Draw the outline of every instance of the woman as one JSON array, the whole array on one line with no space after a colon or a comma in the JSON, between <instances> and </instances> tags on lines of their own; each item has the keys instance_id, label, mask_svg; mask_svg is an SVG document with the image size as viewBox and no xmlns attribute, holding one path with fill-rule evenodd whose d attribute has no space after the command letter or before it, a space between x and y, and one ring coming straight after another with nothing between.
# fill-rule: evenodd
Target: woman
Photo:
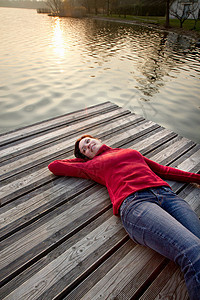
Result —
<instances>
[{"instance_id":1,"label":"woman","mask_svg":"<svg viewBox=\"0 0 200 300\"><path fill-rule=\"evenodd\" d=\"M48 166L50 171L59 176L72 176L91 179L107 187L113 206L113 213L120 216L125 229L133 240L138 243L149 247L180 265L185 277L186 285L191 299L195 300L200 299L200 222L197 215L190 207L187 202L180 198L173 192L168 184L161 178L187 182L192 182L200 184L200 175L161 165L143 156L137 150L127 149L111 148L104 144L99 140L89 135L85 135L76 141L75 148L75 159L63 160L57 160L53 162Z\"/></svg>"}]
</instances>

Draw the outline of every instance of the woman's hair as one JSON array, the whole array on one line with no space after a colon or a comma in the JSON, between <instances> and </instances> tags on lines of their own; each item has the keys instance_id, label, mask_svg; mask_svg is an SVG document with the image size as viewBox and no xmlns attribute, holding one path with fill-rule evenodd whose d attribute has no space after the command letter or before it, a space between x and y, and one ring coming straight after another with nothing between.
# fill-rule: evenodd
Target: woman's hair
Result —
<instances>
[{"instance_id":1,"label":"woman's hair","mask_svg":"<svg viewBox=\"0 0 200 300\"><path fill-rule=\"evenodd\" d=\"M75 146L74 153L75 157L85 159L87 159L87 156L86 156L80 152L79 145L80 141L85 138L88 137L96 139L96 138L88 134L86 134L82 136L76 141Z\"/></svg>"}]
</instances>

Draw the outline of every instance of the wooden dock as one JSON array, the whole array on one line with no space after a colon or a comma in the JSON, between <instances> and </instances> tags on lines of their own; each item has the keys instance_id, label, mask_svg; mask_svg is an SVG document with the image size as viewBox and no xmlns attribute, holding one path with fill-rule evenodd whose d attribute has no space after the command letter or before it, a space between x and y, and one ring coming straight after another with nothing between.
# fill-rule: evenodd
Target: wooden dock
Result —
<instances>
[{"instance_id":1,"label":"wooden dock","mask_svg":"<svg viewBox=\"0 0 200 300\"><path fill-rule=\"evenodd\" d=\"M46 165L56 159L72 158L74 143L79 136L88 133L101 138L103 142L112 147L133 148L140 151L145 156L164 165L168 165L192 172L198 172L200 168L200 145L176 134L156 124L130 112L110 102L94 106L26 127L0 136L1 178L1 203L0 234L1 241L0 252L0 278L1 284L0 299L13 299L17 300L44 299L86 300L103 299L177 299L181 300L189 299L182 274L177 266L160 255L151 250L136 244L129 239L121 224L119 217L113 216L111 203L106 188L91 181L77 178L57 177L50 173ZM171 181L170 184L174 190L190 203L194 210L200 215L200 189L193 184L176 183Z\"/></svg>"}]
</instances>

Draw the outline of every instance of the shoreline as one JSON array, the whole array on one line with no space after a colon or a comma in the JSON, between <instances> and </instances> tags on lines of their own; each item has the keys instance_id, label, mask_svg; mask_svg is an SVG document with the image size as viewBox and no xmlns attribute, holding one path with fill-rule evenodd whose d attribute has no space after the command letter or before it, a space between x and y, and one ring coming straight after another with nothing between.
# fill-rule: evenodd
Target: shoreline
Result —
<instances>
[{"instance_id":1,"label":"shoreline","mask_svg":"<svg viewBox=\"0 0 200 300\"><path fill-rule=\"evenodd\" d=\"M118 18L107 17L95 16L90 17L97 20L98 20L114 22L119 23L123 23L133 25L143 26L157 30L161 31L170 32L176 33L176 34L184 36L193 40L194 42L199 44L200 42L200 32L190 30L186 30L182 28L177 28L173 27L165 28L164 26L157 24L142 22L134 20L129 20Z\"/></svg>"}]
</instances>

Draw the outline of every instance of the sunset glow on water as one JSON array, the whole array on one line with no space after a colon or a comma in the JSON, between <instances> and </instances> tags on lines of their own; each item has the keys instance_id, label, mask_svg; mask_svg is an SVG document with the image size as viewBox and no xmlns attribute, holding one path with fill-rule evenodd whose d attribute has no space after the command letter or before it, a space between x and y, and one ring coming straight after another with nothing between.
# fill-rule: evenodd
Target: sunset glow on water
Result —
<instances>
[{"instance_id":1,"label":"sunset glow on water","mask_svg":"<svg viewBox=\"0 0 200 300\"><path fill-rule=\"evenodd\" d=\"M200 126L199 114L200 110L200 49L195 47L188 38L179 36L173 33L166 33L127 24L98 21L90 19L59 18L37 13L35 10L6 8L0 8L1 36L0 52L1 60L0 103L0 133L5 132L56 116L60 115L103 102L110 101L143 116L192 140L200 142L199 130Z\"/></svg>"}]
</instances>

